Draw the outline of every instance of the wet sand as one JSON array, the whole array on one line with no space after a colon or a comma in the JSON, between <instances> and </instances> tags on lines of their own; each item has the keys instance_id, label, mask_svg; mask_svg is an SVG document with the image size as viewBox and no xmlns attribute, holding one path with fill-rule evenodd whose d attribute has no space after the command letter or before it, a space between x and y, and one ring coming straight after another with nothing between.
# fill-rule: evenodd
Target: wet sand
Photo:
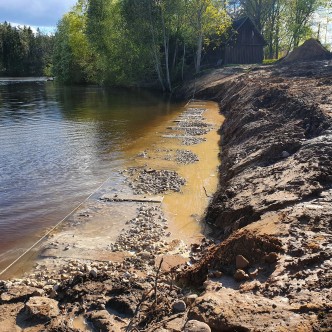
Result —
<instances>
[{"instance_id":1,"label":"wet sand","mask_svg":"<svg viewBox=\"0 0 332 332\"><path fill-rule=\"evenodd\" d=\"M177 139L166 138L162 137L166 130L166 134L171 134L172 130L167 130L167 127L172 127L177 116L173 117L165 127L158 128L157 132L151 134L146 137L145 149L143 145L136 146L129 152L132 156L128 159L130 160L135 156L134 162L138 167L146 164L153 169L170 169L179 173L187 182L183 188L181 193L171 192L165 195L163 203L163 207L166 215L169 221L169 226L171 234L182 239L187 243L191 243L196 241L202 237L203 230L200 221L204 214L210 198L216 190L218 182L217 169L219 162L218 156L219 150L218 142L220 137L217 131L218 126L223 122L224 118L219 112L218 106L215 102L201 101L191 103L187 107L207 108L204 114L205 122L212 125L211 130L206 134L202 136L207 140L199 144L189 146L185 146ZM188 164L178 164L172 157L172 160L164 160L167 153L171 156L176 149L181 149L190 150L198 156L199 162ZM137 156L142 150L146 151L148 158L137 158Z\"/></svg>"},{"instance_id":2,"label":"wet sand","mask_svg":"<svg viewBox=\"0 0 332 332\"><path fill-rule=\"evenodd\" d=\"M145 166L151 168L173 170L179 173L188 182L182 188L180 193L168 192L163 195L162 209L167 220L171 239L182 239L187 245L202 238L202 231L200 222L208 203L210 194L214 192L217 186L218 146L219 137L216 130L222 120L222 116L219 114L217 104L210 102L195 102L165 117L165 121L152 128L127 151L128 167L136 167ZM126 225L135 215L137 208L142 204L138 202L109 202L101 200L102 197L116 195L130 197L132 193L127 181L124 176L115 189L108 181L86 201L55 230L50 233L43 241L26 255L4 274L0 277L5 278L19 277L30 270L35 263L47 260L52 265L54 260L77 259L85 259L103 261L120 260L127 255L109 253L109 246L115 242L121 231L126 230ZM212 125L216 124L204 137L206 141L196 145L188 146L182 146L180 139L164 138L165 134L171 133L170 127L174 126L175 122L186 108L197 107L206 109L203 120ZM178 164L175 159L165 160L165 155L181 149L190 150L198 156L199 162L186 165ZM143 158L139 155L142 150L148 151L149 158Z\"/></svg>"}]
</instances>

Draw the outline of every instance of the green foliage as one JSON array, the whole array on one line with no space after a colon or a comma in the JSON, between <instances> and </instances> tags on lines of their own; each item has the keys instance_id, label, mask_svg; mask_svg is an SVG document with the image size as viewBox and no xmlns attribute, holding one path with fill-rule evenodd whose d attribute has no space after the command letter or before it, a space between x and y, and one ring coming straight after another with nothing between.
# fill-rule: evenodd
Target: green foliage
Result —
<instances>
[{"instance_id":1,"label":"green foliage","mask_svg":"<svg viewBox=\"0 0 332 332\"><path fill-rule=\"evenodd\" d=\"M39 30L34 34L30 27L16 28L5 22L6 23L0 24L0 75L7 76L42 76L46 67L50 65L51 57L53 50L53 37L51 36L41 34Z\"/></svg>"},{"instance_id":2,"label":"green foliage","mask_svg":"<svg viewBox=\"0 0 332 332\"><path fill-rule=\"evenodd\" d=\"M263 65L271 65L275 64L278 60L279 59L266 59L264 60L263 61Z\"/></svg>"},{"instance_id":3,"label":"green foliage","mask_svg":"<svg viewBox=\"0 0 332 332\"><path fill-rule=\"evenodd\" d=\"M54 60L54 72L58 79L64 82L96 82L100 84L130 85L139 84L159 85L162 89L171 91L173 83L183 79L185 72L196 66L199 71L200 58L204 45L209 42L209 35L221 35L230 24L230 20L226 13L225 9L220 6L218 1L210 0L80 0L78 4L67 14L63 17L58 26Z\"/></svg>"},{"instance_id":4,"label":"green foliage","mask_svg":"<svg viewBox=\"0 0 332 332\"><path fill-rule=\"evenodd\" d=\"M327 5L332 0L234 0L230 1L210 0L78 0L76 6L59 21L55 44L53 72L59 80L68 83L90 82L111 85L140 85L157 86L164 90L172 91L174 85L185 78L201 71L201 64L206 50L221 45L231 24L231 17L227 14L231 11L233 16L249 16L267 40L266 58L276 59L295 47L311 34L310 19L319 6ZM25 52L25 42L19 53Z\"/></svg>"},{"instance_id":5,"label":"green foliage","mask_svg":"<svg viewBox=\"0 0 332 332\"><path fill-rule=\"evenodd\" d=\"M53 72L59 81L69 84L70 83L78 83L93 82L97 80L97 77L95 55L89 43L86 33L87 11L87 1L83 0L80 0L73 9L73 10L66 14L59 23L57 32L55 36L55 45L53 59Z\"/></svg>"}]
</instances>

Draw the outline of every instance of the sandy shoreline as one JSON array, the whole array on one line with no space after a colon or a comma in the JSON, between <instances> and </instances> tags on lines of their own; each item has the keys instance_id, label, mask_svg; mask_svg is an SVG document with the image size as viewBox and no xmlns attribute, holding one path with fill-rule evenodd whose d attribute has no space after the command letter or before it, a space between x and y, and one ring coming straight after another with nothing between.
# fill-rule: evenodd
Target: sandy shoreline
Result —
<instances>
[{"instance_id":1,"label":"sandy shoreline","mask_svg":"<svg viewBox=\"0 0 332 332\"><path fill-rule=\"evenodd\" d=\"M59 297L65 284L72 288L78 278L97 280L106 276L123 284L136 282L146 284L149 279L154 280L158 263L162 262L160 273L168 272L173 267L188 262L194 263L196 258L190 255L190 244L199 242L203 237L199 223L207 206L210 196L216 189L217 184L218 148L218 135L215 130L222 120L215 103L200 102L187 105L184 111L165 125L164 131L155 133L147 138L155 142L143 151L132 149L129 154L128 168L121 172L123 186L112 188L111 183L106 183L58 228L50 234L42 244L33 249L31 254L36 260L18 264L6 274L11 280L2 283L1 305L2 315L7 317L6 330L10 331L17 326L15 310L17 310L16 293L25 298L32 294L52 299ZM86 318L93 322L93 317L81 316L82 306L70 315L70 319L64 328L69 329L77 327L82 331L90 329L82 323ZM31 319L41 319L41 324L44 317L26 317L22 315L22 326ZM43 325L38 324L27 331L40 331ZM130 314L119 326L129 323ZM173 294L173 301L178 298L178 294ZM166 281L169 277L164 276L161 280ZM10 306L14 302L16 306Z\"/></svg>"}]
</instances>

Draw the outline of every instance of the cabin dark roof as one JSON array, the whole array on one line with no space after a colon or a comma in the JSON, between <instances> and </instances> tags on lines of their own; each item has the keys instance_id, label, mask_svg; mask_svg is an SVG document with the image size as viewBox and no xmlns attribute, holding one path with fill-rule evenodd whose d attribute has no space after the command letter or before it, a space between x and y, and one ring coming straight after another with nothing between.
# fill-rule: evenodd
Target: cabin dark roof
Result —
<instances>
[{"instance_id":1,"label":"cabin dark roof","mask_svg":"<svg viewBox=\"0 0 332 332\"><path fill-rule=\"evenodd\" d=\"M226 45L234 41L236 35L238 35L242 29L248 29L248 28L252 29L255 33L257 39L262 46L266 46L267 44L263 36L257 28L253 21L248 17L243 17L233 20L230 34L228 40L226 41Z\"/></svg>"},{"instance_id":2,"label":"cabin dark roof","mask_svg":"<svg viewBox=\"0 0 332 332\"><path fill-rule=\"evenodd\" d=\"M233 20L232 24L232 28L237 31L238 30L239 30L244 23L250 18L246 17L243 17L241 18L240 18Z\"/></svg>"}]
</instances>

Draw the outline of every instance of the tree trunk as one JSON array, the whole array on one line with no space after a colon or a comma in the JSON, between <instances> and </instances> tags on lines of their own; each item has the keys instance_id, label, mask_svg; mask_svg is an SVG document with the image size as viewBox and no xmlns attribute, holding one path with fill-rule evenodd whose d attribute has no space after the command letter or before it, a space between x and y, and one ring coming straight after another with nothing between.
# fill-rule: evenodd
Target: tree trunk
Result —
<instances>
[{"instance_id":1,"label":"tree trunk","mask_svg":"<svg viewBox=\"0 0 332 332\"><path fill-rule=\"evenodd\" d=\"M196 74L200 72L201 58L202 53L203 39L203 35L201 32L200 34L197 41L197 45L196 60L195 68L196 70Z\"/></svg>"},{"instance_id":2,"label":"tree trunk","mask_svg":"<svg viewBox=\"0 0 332 332\"><path fill-rule=\"evenodd\" d=\"M182 82L184 79L184 70L185 60L186 48L185 43L184 41L183 48L183 53L182 64L182 68L181 72L182 76Z\"/></svg>"},{"instance_id":3,"label":"tree trunk","mask_svg":"<svg viewBox=\"0 0 332 332\"><path fill-rule=\"evenodd\" d=\"M172 90L170 75L169 66L169 35L166 34L166 29L165 25L164 16L162 10L161 11L162 22L163 40L165 56L165 64L166 76L167 88L170 93Z\"/></svg>"},{"instance_id":4,"label":"tree trunk","mask_svg":"<svg viewBox=\"0 0 332 332\"><path fill-rule=\"evenodd\" d=\"M160 58L158 57L156 41L155 37L153 21L152 18L151 7L149 7L149 11L150 27L150 31L152 39L153 47L153 53L154 63L158 78L159 81L163 91L165 91L165 88L163 80L161 68L160 63Z\"/></svg>"},{"instance_id":5,"label":"tree trunk","mask_svg":"<svg viewBox=\"0 0 332 332\"><path fill-rule=\"evenodd\" d=\"M173 57L171 71L173 74L174 72L176 61L178 49L178 39L176 39L175 44Z\"/></svg>"}]
</instances>

